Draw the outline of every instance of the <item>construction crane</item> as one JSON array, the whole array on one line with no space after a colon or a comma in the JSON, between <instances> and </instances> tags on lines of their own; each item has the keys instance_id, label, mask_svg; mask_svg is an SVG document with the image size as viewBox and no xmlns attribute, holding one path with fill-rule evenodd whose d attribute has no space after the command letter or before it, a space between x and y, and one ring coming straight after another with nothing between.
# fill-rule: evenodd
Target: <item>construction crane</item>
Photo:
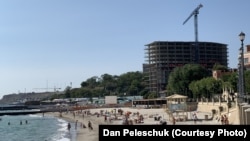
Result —
<instances>
[{"instance_id":1,"label":"construction crane","mask_svg":"<svg viewBox=\"0 0 250 141\"><path fill-rule=\"evenodd\" d=\"M201 4L199 4L197 8L194 9L194 10L190 15L183 23L183 26L193 15L194 17L194 22L195 36L195 61L197 64L199 59L198 50L198 19L199 9L204 6Z\"/></svg>"}]
</instances>

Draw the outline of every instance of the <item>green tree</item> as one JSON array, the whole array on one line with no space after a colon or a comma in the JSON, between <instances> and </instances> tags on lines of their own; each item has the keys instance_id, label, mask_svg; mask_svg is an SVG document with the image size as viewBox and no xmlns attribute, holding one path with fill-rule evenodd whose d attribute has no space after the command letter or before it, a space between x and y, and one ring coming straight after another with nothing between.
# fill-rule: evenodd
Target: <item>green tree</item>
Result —
<instances>
[{"instance_id":1,"label":"green tree","mask_svg":"<svg viewBox=\"0 0 250 141\"><path fill-rule=\"evenodd\" d=\"M113 76L109 74L105 74L101 75L101 81L100 79L101 85L102 85L106 95L113 95L115 93L116 85L116 80L117 76Z\"/></svg>"},{"instance_id":2,"label":"green tree","mask_svg":"<svg viewBox=\"0 0 250 141\"><path fill-rule=\"evenodd\" d=\"M246 70L248 71L245 71L245 87L246 85L245 89L246 93L250 94L250 70Z\"/></svg>"},{"instance_id":3,"label":"green tree","mask_svg":"<svg viewBox=\"0 0 250 141\"><path fill-rule=\"evenodd\" d=\"M71 91L71 96L74 97L78 96L85 97L90 94L91 94L92 97L102 97L106 95L112 95L123 96L125 92L127 96L128 95L136 95L138 94L143 95L147 93L146 86L144 80L143 81L144 76L142 72L137 71L135 72L129 72L119 75L121 76L106 74L108 73L101 75L101 77L100 78L96 76L92 77L81 83L81 89L76 89ZM85 92L88 91L88 94Z\"/></svg>"},{"instance_id":4,"label":"green tree","mask_svg":"<svg viewBox=\"0 0 250 141\"><path fill-rule=\"evenodd\" d=\"M180 93L184 95L186 95L190 97L193 97L189 90L189 85L192 81L199 80L205 77L209 76L209 74L207 70L205 68L198 64L187 64L183 66L175 68L170 74L169 77L168 81L167 90L171 93Z\"/></svg>"},{"instance_id":5,"label":"green tree","mask_svg":"<svg viewBox=\"0 0 250 141\"><path fill-rule=\"evenodd\" d=\"M237 92L238 87L237 86L238 83L237 72L232 72L234 73L229 73L222 76L221 79L223 82L227 82L228 84L226 85L231 87L229 88L231 88L233 92Z\"/></svg>"},{"instance_id":6,"label":"green tree","mask_svg":"<svg viewBox=\"0 0 250 141\"><path fill-rule=\"evenodd\" d=\"M71 96L71 91L70 93L71 87L70 88L69 86L65 88L65 98L70 98Z\"/></svg>"},{"instance_id":7,"label":"green tree","mask_svg":"<svg viewBox=\"0 0 250 141\"><path fill-rule=\"evenodd\" d=\"M218 70L227 71L229 69L227 67L218 63L215 63L213 67L213 70Z\"/></svg>"},{"instance_id":8,"label":"green tree","mask_svg":"<svg viewBox=\"0 0 250 141\"><path fill-rule=\"evenodd\" d=\"M99 84L97 80L98 80L98 77L96 76L94 76L92 77L88 79L87 79L85 83L83 82L82 81L81 86L85 86L84 85L90 88L95 88L95 87L99 85L97 84Z\"/></svg>"},{"instance_id":9,"label":"green tree","mask_svg":"<svg viewBox=\"0 0 250 141\"><path fill-rule=\"evenodd\" d=\"M211 98L217 93L221 93L222 91L222 82L224 81L220 80L217 80L212 77L207 77L196 81L192 81L189 86L189 89L192 91L194 98L202 98L200 97L207 98Z\"/></svg>"}]
</instances>

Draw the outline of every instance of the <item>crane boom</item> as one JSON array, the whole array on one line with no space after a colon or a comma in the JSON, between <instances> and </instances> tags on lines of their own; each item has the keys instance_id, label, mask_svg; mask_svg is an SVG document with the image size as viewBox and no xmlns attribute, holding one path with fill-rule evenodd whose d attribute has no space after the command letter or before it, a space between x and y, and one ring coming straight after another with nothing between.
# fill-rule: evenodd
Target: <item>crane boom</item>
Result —
<instances>
[{"instance_id":1,"label":"crane boom","mask_svg":"<svg viewBox=\"0 0 250 141\"><path fill-rule=\"evenodd\" d=\"M200 14L199 13L199 9L204 6L201 4L199 5L198 6L195 10L194 8L194 10L190 15L183 23L183 25L194 15Z\"/></svg>"},{"instance_id":2,"label":"crane boom","mask_svg":"<svg viewBox=\"0 0 250 141\"><path fill-rule=\"evenodd\" d=\"M190 15L183 23L183 26L193 15L194 17L194 21L195 35L195 62L197 63L199 59L198 50L198 16L197 16L199 13L199 9L204 6L201 4L199 4L193 11Z\"/></svg>"}]
</instances>

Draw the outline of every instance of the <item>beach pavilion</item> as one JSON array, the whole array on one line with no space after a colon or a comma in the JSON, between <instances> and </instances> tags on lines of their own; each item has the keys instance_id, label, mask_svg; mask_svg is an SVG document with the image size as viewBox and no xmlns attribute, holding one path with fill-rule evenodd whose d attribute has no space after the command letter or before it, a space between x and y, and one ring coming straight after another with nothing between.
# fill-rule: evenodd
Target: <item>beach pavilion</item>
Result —
<instances>
[{"instance_id":1,"label":"beach pavilion","mask_svg":"<svg viewBox=\"0 0 250 141\"><path fill-rule=\"evenodd\" d=\"M155 99L138 99L132 100L132 107L137 107L152 108L162 108L164 104L165 106L166 104L166 98L157 98Z\"/></svg>"},{"instance_id":2,"label":"beach pavilion","mask_svg":"<svg viewBox=\"0 0 250 141\"><path fill-rule=\"evenodd\" d=\"M176 110L181 110L183 106L186 107L187 98L189 97L182 95L178 94L174 94L172 95L171 95L167 97L152 99L138 99L132 100L132 106L135 107L139 106L143 106L148 108L149 107L160 107L158 108L168 106L169 109Z\"/></svg>"},{"instance_id":3,"label":"beach pavilion","mask_svg":"<svg viewBox=\"0 0 250 141\"><path fill-rule=\"evenodd\" d=\"M182 95L178 94L174 94L172 95L171 95L167 97L166 98L167 103L165 109L166 107L166 112L172 117L173 117L178 120L186 120L187 118L187 98L189 97Z\"/></svg>"}]
</instances>

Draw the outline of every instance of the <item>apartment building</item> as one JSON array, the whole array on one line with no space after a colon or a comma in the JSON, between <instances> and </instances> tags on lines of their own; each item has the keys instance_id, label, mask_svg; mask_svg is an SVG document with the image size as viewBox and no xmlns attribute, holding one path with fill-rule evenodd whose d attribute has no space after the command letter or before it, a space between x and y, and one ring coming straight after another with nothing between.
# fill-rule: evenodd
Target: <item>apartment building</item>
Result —
<instances>
[{"instance_id":1,"label":"apartment building","mask_svg":"<svg viewBox=\"0 0 250 141\"><path fill-rule=\"evenodd\" d=\"M250 45L247 45L246 47L246 51L244 53L244 65L247 70L250 70Z\"/></svg>"}]
</instances>

